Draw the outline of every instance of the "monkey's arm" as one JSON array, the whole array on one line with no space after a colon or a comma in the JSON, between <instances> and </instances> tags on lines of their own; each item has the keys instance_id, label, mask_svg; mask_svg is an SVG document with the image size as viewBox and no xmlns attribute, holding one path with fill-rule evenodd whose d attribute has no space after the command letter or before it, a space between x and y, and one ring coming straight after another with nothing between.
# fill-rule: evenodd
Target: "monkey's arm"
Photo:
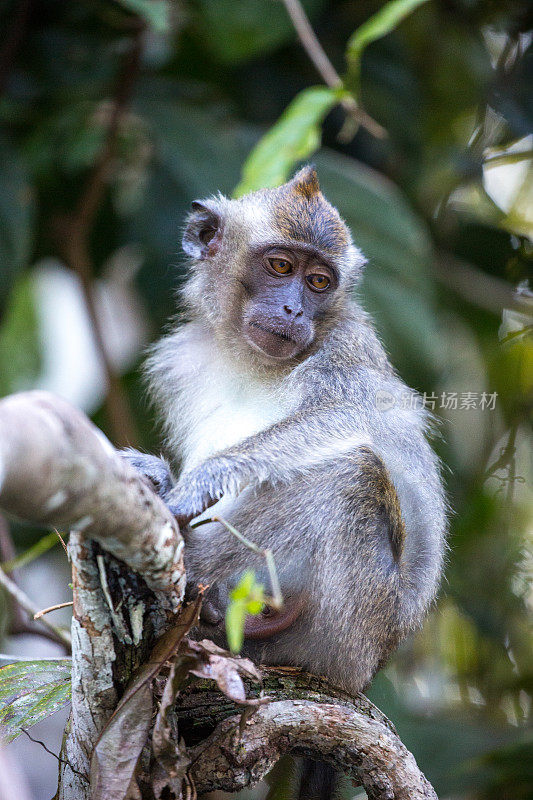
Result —
<instances>
[{"instance_id":1,"label":"monkey's arm","mask_svg":"<svg viewBox=\"0 0 533 800\"><path fill-rule=\"evenodd\" d=\"M372 447L371 436L360 427L355 406L347 404L303 410L232 447L208 459L196 468L183 473L166 499L173 513L183 521L189 520L203 511L225 494L236 495L245 487L257 485L265 481L285 483L309 469L336 459L363 446Z\"/></svg>"}]
</instances>

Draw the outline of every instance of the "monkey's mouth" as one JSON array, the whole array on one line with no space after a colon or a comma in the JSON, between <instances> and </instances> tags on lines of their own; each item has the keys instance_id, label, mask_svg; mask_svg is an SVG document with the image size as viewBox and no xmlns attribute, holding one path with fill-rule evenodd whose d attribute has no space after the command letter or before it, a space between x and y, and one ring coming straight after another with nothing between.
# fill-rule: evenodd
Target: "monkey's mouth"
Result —
<instances>
[{"instance_id":1,"label":"monkey's mouth","mask_svg":"<svg viewBox=\"0 0 533 800\"><path fill-rule=\"evenodd\" d=\"M254 321L251 321L249 325L259 330L278 337L288 342L292 342L297 343L296 340L291 337L286 333L269 328L265 327Z\"/></svg>"},{"instance_id":2,"label":"monkey's mouth","mask_svg":"<svg viewBox=\"0 0 533 800\"><path fill-rule=\"evenodd\" d=\"M300 338L284 330L277 329L261 323L255 320L249 320L245 329L245 336L252 349L271 359L278 360L286 360L295 357L303 348Z\"/></svg>"}]
</instances>

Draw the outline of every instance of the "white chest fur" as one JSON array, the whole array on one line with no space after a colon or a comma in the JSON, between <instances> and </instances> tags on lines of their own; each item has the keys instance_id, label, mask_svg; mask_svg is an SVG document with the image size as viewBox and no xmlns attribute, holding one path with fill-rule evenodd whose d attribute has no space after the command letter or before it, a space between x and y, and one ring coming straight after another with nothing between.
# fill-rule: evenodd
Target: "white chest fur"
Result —
<instances>
[{"instance_id":1,"label":"white chest fur","mask_svg":"<svg viewBox=\"0 0 533 800\"><path fill-rule=\"evenodd\" d=\"M251 381L249 377L240 373L237 365L223 358L212 342L194 334L193 330L180 330L180 337L175 337L171 364L166 352L168 371L156 377L165 384L165 393L167 397L167 426L170 442L182 461L183 469L187 470L196 466L212 455L244 440L287 416L291 409L281 390L263 380Z\"/></svg>"},{"instance_id":2,"label":"white chest fur","mask_svg":"<svg viewBox=\"0 0 533 800\"><path fill-rule=\"evenodd\" d=\"M219 371L219 375L210 375L208 381L199 388L190 399L190 405L183 415L186 427L183 431L182 443L185 469L195 466L213 454L227 448L268 427L285 416L285 410L274 395L263 387L257 387L251 391L249 386L245 392L234 377L227 371L224 375ZM183 394L189 395L189 390Z\"/></svg>"}]
</instances>

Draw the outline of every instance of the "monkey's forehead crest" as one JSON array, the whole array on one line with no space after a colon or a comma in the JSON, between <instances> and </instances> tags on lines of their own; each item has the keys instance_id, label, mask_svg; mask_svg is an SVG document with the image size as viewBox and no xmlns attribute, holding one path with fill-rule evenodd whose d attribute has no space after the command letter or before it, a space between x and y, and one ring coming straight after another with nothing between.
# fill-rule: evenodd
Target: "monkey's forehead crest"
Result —
<instances>
[{"instance_id":1,"label":"monkey's forehead crest","mask_svg":"<svg viewBox=\"0 0 533 800\"><path fill-rule=\"evenodd\" d=\"M351 244L351 238L347 227L337 211L326 199L320 189L317 173L314 165L306 165L295 174L291 180L277 188L265 190L263 195L270 209L272 225L281 238L308 243L334 257L342 256Z\"/></svg>"},{"instance_id":2,"label":"monkey's forehead crest","mask_svg":"<svg viewBox=\"0 0 533 800\"><path fill-rule=\"evenodd\" d=\"M314 197L321 195L318 177L315 166L310 164L303 167L294 175L292 179L280 188L288 187L294 194L302 196L305 199L310 200Z\"/></svg>"}]
</instances>

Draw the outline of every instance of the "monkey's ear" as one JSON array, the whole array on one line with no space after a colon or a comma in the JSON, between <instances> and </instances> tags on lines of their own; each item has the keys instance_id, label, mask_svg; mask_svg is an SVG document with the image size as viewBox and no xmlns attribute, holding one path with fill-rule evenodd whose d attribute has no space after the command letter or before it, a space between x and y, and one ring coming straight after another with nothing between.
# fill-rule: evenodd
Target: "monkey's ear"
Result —
<instances>
[{"instance_id":1,"label":"monkey's ear","mask_svg":"<svg viewBox=\"0 0 533 800\"><path fill-rule=\"evenodd\" d=\"M298 194L303 196L308 200L320 194L320 189L319 182L315 166L312 164L308 164L299 170L290 181L289 184L293 191Z\"/></svg>"},{"instance_id":2,"label":"monkey's ear","mask_svg":"<svg viewBox=\"0 0 533 800\"><path fill-rule=\"evenodd\" d=\"M216 239L220 232L221 226L221 220L219 215L213 206L209 202L194 200L191 205L192 211L188 218L182 241L182 245L186 254L192 258L197 259L205 258L209 250L212 250Z\"/></svg>"}]
</instances>

